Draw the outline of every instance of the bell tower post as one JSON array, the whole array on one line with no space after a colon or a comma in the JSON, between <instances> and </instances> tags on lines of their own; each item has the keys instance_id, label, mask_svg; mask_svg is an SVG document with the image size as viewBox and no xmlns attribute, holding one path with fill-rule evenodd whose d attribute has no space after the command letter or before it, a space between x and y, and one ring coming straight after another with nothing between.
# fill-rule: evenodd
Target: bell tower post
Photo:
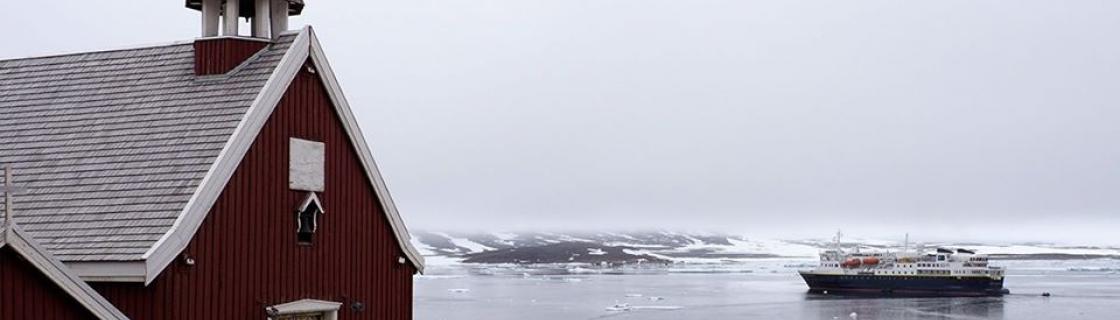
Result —
<instances>
[{"instance_id":1,"label":"bell tower post","mask_svg":"<svg viewBox=\"0 0 1120 320\"><path fill-rule=\"evenodd\" d=\"M288 30L288 18L292 15L300 15L304 6L304 0L186 0L186 8L201 11L201 37L194 41L195 74L200 76L225 74L244 62ZM249 35L240 34L238 19L245 17L250 23Z\"/></svg>"},{"instance_id":2,"label":"bell tower post","mask_svg":"<svg viewBox=\"0 0 1120 320\"><path fill-rule=\"evenodd\" d=\"M248 36L252 38L269 39L275 38L288 29L288 20L290 16L301 14L304 6L304 0L186 0L186 7L201 12L201 38L218 37L220 30L223 37L243 37L239 29L238 18L248 19L251 27Z\"/></svg>"}]
</instances>

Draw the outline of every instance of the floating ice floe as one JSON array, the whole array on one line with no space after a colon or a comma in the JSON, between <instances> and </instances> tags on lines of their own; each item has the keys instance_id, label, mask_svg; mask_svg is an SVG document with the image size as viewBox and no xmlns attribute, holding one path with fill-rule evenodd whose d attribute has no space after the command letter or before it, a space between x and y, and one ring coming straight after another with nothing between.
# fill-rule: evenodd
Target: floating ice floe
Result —
<instances>
[{"instance_id":1,"label":"floating ice floe","mask_svg":"<svg viewBox=\"0 0 1120 320\"><path fill-rule=\"evenodd\" d=\"M631 306L631 310L676 310L683 309L683 307L681 306Z\"/></svg>"},{"instance_id":2,"label":"floating ice floe","mask_svg":"<svg viewBox=\"0 0 1120 320\"><path fill-rule=\"evenodd\" d=\"M1107 267L1071 267L1066 270L1073 272L1114 272L1119 270Z\"/></svg>"},{"instance_id":3,"label":"floating ice floe","mask_svg":"<svg viewBox=\"0 0 1120 320\"><path fill-rule=\"evenodd\" d=\"M624 311L647 310L661 310L663 311L684 309L682 306L635 306L628 303L617 303L605 309L608 311L619 312Z\"/></svg>"},{"instance_id":4,"label":"floating ice floe","mask_svg":"<svg viewBox=\"0 0 1120 320\"><path fill-rule=\"evenodd\" d=\"M626 297L631 298L643 297L643 295L641 294L635 293L625 294Z\"/></svg>"},{"instance_id":5,"label":"floating ice floe","mask_svg":"<svg viewBox=\"0 0 1120 320\"><path fill-rule=\"evenodd\" d=\"M567 272L573 274L593 274L602 273L601 271L593 269L582 267L574 267L566 269Z\"/></svg>"},{"instance_id":6,"label":"floating ice floe","mask_svg":"<svg viewBox=\"0 0 1120 320\"><path fill-rule=\"evenodd\" d=\"M471 291L470 289L462 288L455 288L451 289L447 289L448 292L455 293L467 293Z\"/></svg>"},{"instance_id":7,"label":"floating ice floe","mask_svg":"<svg viewBox=\"0 0 1120 320\"><path fill-rule=\"evenodd\" d=\"M632 310L632 306L630 304L626 303L617 303L605 309L608 311L628 311Z\"/></svg>"},{"instance_id":8,"label":"floating ice floe","mask_svg":"<svg viewBox=\"0 0 1120 320\"><path fill-rule=\"evenodd\" d=\"M453 279L466 277L463 275L418 275L413 277L416 279L425 280L448 279Z\"/></svg>"}]
</instances>

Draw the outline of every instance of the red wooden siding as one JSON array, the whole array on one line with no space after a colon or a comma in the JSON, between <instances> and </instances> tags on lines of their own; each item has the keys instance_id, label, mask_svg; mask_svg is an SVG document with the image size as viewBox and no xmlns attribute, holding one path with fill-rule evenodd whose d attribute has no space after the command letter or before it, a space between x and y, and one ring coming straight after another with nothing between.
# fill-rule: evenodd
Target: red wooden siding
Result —
<instances>
[{"instance_id":1,"label":"red wooden siding","mask_svg":"<svg viewBox=\"0 0 1120 320\"><path fill-rule=\"evenodd\" d=\"M295 79L184 253L196 260L196 265L188 266L180 260L173 263L148 286L124 283L98 283L93 286L132 319L264 319L266 306L307 298L341 302L340 319L411 319L413 266L397 262L403 256L355 151L331 106L326 92L316 75L303 69ZM325 210L311 246L297 245L296 209L307 193L287 189L289 137L325 142L326 146L326 187L320 196ZM364 311L355 311L355 302L364 305Z\"/></svg>"},{"instance_id":2,"label":"red wooden siding","mask_svg":"<svg viewBox=\"0 0 1120 320\"><path fill-rule=\"evenodd\" d=\"M26 260L17 252L8 247L2 247L0 251L0 319L97 319L88 310L35 267Z\"/></svg>"},{"instance_id":3,"label":"red wooden siding","mask_svg":"<svg viewBox=\"0 0 1120 320\"><path fill-rule=\"evenodd\" d=\"M196 40L193 44L194 49L195 75L204 75L223 74L231 70L259 51L267 46L268 42L255 40L232 38L211 38Z\"/></svg>"}]
</instances>

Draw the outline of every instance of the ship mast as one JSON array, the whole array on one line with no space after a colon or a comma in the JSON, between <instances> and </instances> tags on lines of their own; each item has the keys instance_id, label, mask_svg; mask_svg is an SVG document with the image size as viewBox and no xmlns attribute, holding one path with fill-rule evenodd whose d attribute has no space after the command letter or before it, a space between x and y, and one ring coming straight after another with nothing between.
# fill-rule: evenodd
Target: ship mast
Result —
<instances>
[{"instance_id":1,"label":"ship mast","mask_svg":"<svg viewBox=\"0 0 1120 320\"><path fill-rule=\"evenodd\" d=\"M904 247L903 254L908 254L909 252L909 234L907 233L905 234Z\"/></svg>"},{"instance_id":2,"label":"ship mast","mask_svg":"<svg viewBox=\"0 0 1120 320\"><path fill-rule=\"evenodd\" d=\"M841 245L841 241L842 233L839 229L835 237L835 251L836 259L838 262L841 258L842 256Z\"/></svg>"}]
</instances>

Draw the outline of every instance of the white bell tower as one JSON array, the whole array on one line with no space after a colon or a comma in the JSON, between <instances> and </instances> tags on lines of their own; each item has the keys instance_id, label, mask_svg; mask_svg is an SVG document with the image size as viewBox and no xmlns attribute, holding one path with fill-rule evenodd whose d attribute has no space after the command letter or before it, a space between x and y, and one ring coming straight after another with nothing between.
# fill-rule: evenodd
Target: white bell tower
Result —
<instances>
[{"instance_id":1,"label":"white bell tower","mask_svg":"<svg viewBox=\"0 0 1120 320\"><path fill-rule=\"evenodd\" d=\"M304 4L304 0L186 0L186 7L201 11L201 37L241 37L238 28L238 18L245 18L249 20L251 25L249 37L267 39L276 37L283 32L288 30L288 17L301 14Z\"/></svg>"}]
</instances>

